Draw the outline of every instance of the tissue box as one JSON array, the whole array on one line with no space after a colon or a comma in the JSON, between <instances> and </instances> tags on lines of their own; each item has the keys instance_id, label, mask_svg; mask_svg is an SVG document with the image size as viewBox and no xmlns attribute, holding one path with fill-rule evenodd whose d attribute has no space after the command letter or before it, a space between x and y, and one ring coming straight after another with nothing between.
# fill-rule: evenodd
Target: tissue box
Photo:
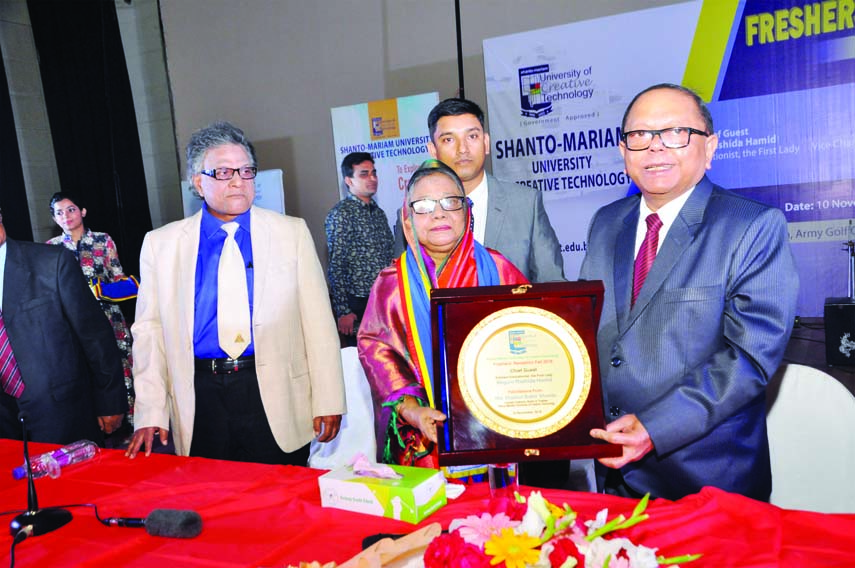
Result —
<instances>
[{"instance_id":1,"label":"tissue box","mask_svg":"<svg viewBox=\"0 0 855 568\"><path fill-rule=\"evenodd\" d=\"M378 516L382 516L416 524L446 504L445 481L440 471L434 469L391 465L390 467L403 476L398 479L381 479L373 477L355 475L351 466L330 471L319 478L319 483L322 506L335 508Z\"/></svg>"}]
</instances>

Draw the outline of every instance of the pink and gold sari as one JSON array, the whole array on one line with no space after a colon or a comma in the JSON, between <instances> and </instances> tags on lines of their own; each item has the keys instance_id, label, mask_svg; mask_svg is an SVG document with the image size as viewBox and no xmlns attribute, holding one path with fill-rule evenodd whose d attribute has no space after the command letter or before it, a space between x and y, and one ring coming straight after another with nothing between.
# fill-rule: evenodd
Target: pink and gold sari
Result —
<instances>
[{"instance_id":1,"label":"pink and gold sari","mask_svg":"<svg viewBox=\"0 0 855 568\"><path fill-rule=\"evenodd\" d=\"M433 444L398 416L395 408L405 395L414 396L422 406L434 406L433 391L433 370L430 317L430 290L437 288L454 288L528 283L522 273L498 252L484 247L473 238L471 210L467 198L465 208L467 219L464 232L455 248L442 265L437 266L423 249L415 234L406 234L408 248L392 265L381 271L373 286L358 336L359 356L371 388L374 407L378 462L438 468ZM406 219L409 209L405 203L401 215Z\"/></svg>"}]
</instances>

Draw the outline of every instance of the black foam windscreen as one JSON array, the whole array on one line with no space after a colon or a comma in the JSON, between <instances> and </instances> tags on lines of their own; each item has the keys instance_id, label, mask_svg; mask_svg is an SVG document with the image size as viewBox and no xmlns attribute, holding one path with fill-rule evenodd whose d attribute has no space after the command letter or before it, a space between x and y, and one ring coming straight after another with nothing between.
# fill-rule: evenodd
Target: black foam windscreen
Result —
<instances>
[{"instance_id":1,"label":"black foam windscreen","mask_svg":"<svg viewBox=\"0 0 855 568\"><path fill-rule=\"evenodd\" d=\"M145 518L145 528L149 535L177 538L192 538L197 536L201 533L202 527L202 520L200 515L194 511L184 510L162 509L155 509Z\"/></svg>"}]
</instances>

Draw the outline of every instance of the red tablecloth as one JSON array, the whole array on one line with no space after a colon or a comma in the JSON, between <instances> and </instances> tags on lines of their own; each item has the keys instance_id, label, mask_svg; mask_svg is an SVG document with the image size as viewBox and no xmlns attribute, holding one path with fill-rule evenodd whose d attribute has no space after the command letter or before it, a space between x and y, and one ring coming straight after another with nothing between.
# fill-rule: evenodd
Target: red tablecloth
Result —
<instances>
[{"instance_id":1,"label":"red tablecloth","mask_svg":"<svg viewBox=\"0 0 855 568\"><path fill-rule=\"evenodd\" d=\"M102 526L89 508L73 508L74 520L53 533L27 539L16 548L16 564L19 568L54 566L157 566L218 567L251 566L281 567L307 560L343 562L360 551L363 537L377 533L406 533L416 528L408 523L320 507L317 477L324 472L307 468L261 465L162 455L127 460L121 452L105 450L93 461L67 468L58 479L43 478L35 481L41 508L78 503L96 503L102 516L145 517L154 508L193 509L203 517L203 533L195 539L173 539L149 536L144 530ZM634 542L657 548L666 556L699 552L705 556L690 566L791 567L855 566L855 515L830 515L786 510L713 489L674 502L655 500L647 508L651 518L625 532ZM13 481L10 471L22 462L22 443L0 439L0 511L26 508L26 481ZM544 496L555 503L568 503L585 518L590 518L606 506L611 514L630 513L637 501L601 495L544 489ZM481 483L421 523L441 522L446 529L451 519L486 510L488 489ZM0 566L7 566L12 538L4 523L0 537ZM31 444L32 456L56 446Z\"/></svg>"}]
</instances>

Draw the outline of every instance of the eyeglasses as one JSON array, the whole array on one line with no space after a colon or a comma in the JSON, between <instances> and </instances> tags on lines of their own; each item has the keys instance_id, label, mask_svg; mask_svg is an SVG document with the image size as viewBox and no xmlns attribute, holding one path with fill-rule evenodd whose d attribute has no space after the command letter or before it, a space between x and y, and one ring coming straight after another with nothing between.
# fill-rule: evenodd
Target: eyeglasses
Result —
<instances>
[{"instance_id":1,"label":"eyeglasses","mask_svg":"<svg viewBox=\"0 0 855 568\"><path fill-rule=\"evenodd\" d=\"M444 211L456 211L462 209L465 197L461 196L449 196L436 200L427 198L411 202L409 204L415 214L426 214L433 213L438 202Z\"/></svg>"},{"instance_id":2,"label":"eyeglasses","mask_svg":"<svg viewBox=\"0 0 855 568\"><path fill-rule=\"evenodd\" d=\"M659 136L664 147L671 149L677 149L689 146L692 134L703 136L710 136L710 133L689 127L674 127L672 128L657 130L635 130L622 133L622 138L627 149L631 151L640 151L648 149L652 143L655 136Z\"/></svg>"},{"instance_id":3,"label":"eyeglasses","mask_svg":"<svg viewBox=\"0 0 855 568\"><path fill-rule=\"evenodd\" d=\"M221 181L227 181L232 179L236 171L240 178L246 180L250 180L255 178L257 174L257 168L250 166L245 166L238 168L233 168L223 167L206 170L201 170L200 173Z\"/></svg>"}]
</instances>

